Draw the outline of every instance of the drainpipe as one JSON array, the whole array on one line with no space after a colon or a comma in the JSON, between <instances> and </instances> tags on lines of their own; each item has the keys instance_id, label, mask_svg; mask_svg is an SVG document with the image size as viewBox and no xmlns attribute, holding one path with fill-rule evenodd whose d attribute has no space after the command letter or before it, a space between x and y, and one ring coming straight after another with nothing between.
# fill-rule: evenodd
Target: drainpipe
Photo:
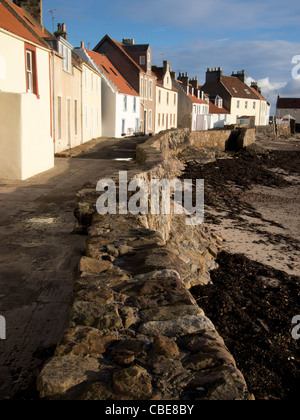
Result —
<instances>
[{"instance_id":1,"label":"drainpipe","mask_svg":"<svg viewBox=\"0 0 300 420\"><path fill-rule=\"evenodd\" d=\"M53 123L53 138L55 153L56 151L56 114L55 95L55 56L53 50L52 51L52 94L52 105L53 113L52 117Z\"/></svg>"}]
</instances>

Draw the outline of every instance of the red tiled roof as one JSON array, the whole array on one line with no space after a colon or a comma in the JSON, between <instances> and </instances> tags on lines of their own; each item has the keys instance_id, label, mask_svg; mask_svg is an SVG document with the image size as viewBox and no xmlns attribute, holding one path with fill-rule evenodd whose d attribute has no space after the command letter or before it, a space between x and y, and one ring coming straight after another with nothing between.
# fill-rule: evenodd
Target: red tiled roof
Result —
<instances>
[{"instance_id":1,"label":"red tiled roof","mask_svg":"<svg viewBox=\"0 0 300 420\"><path fill-rule=\"evenodd\" d=\"M23 19L20 8L11 2L7 6L0 2L0 27L7 31L20 37L37 45L45 47L45 45L26 28L22 22L17 19L9 9L9 6L12 6L13 8L20 16Z\"/></svg>"},{"instance_id":2,"label":"red tiled roof","mask_svg":"<svg viewBox=\"0 0 300 420\"><path fill-rule=\"evenodd\" d=\"M258 99L262 99L260 100L267 102L267 100L261 95L263 94L261 94L252 87L249 88L260 98Z\"/></svg>"},{"instance_id":3,"label":"red tiled roof","mask_svg":"<svg viewBox=\"0 0 300 420\"><path fill-rule=\"evenodd\" d=\"M23 9L12 2L10 2L11 7L18 13L21 18L25 20L40 37L44 38L48 37L47 36L43 31L35 22Z\"/></svg>"},{"instance_id":4,"label":"red tiled roof","mask_svg":"<svg viewBox=\"0 0 300 420\"><path fill-rule=\"evenodd\" d=\"M113 83L119 90L119 92L123 94L135 96L139 96L137 92L133 89L120 73L113 65L106 56L100 54L96 52L86 49L87 53L91 58L104 73Z\"/></svg>"},{"instance_id":5,"label":"red tiled roof","mask_svg":"<svg viewBox=\"0 0 300 420\"><path fill-rule=\"evenodd\" d=\"M300 109L300 98L278 98L277 105L277 109Z\"/></svg>"},{"instance_id":6,"label":"red tiled roof","mask_svg":"<svg viewBox=\"0 0 300 420\"><path fill-rule=\"evenodd\" d=\"M220 108L218 107L210 101L209 104L209 113L212 114L229 114L231 113L224 108L225 107Z\"/></svg>"},{"instance_id":7,"label":"red tiled roof","mask_svg":"<svg viewBox=\"0 0 300 420\"><path fill-rule=\"evenodd\" d=\"M203 104L208 105L206 101L202 99L198 99L195 95L191 95L189 92L189 95L188 95L193 102L194 103Z\"/></svg>"}]
</instances>

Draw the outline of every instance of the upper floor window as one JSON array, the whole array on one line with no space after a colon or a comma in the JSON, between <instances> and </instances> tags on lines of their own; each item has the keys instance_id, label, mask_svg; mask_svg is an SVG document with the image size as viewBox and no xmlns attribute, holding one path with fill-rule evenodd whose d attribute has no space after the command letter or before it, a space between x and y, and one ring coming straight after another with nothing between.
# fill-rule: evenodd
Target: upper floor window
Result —
<instances>
[{"instance_id":1,"label":"upper floor window","mask_svg":"<svg viewBox=\"0 0 300 420\"><path fill-rule=\"evenodd\" d=\"M123 102L123 111L125 111L126 113L127 109L127 97L128 96L124 95Z\"/></svg>"},{"instance_id":2,"label":"upper floor window","mask_svg":"<svg viewBox=\"0 0 300 420\"><path fill-rule=\"evenodd\" d=\"M239 110L240 106L240 101L237 101L237 107Z\"/></svg>"},{"instance_id":3,"label":"upper floor window","mask_svg":"<svg viewBox=\"0 0 300 420\"><path fill-rule=\"evenodd\" d=\"M27 92L33 93L33 52L28 50L26 50L26 76L27 88Z\"/></svg>"},{"instance_id":4,"label":"upper floor window","mask_svg":"<svg viewBox=\"0 0 300 420\"><path fill-rule=\"evenodd\" d=\"M25 46L25 61L26 83L26 92L35 94L39 99L38 84L37 72L36 59L36 52L35 47L27 44Z\"/></svg>"},{"instance_id":5,"label":"upper floor window","mask_svg":"<svg viewBox=\"0 0 300 420\"><path fill-rule=\"evenodd\" d=\"M256 107L256 102L253 102L253 108L255 111Z\"/></svg>"},{"instance_id":6,"label":"upper floor window","mask_svg":"<svg viewBox=\"0 0 300 420\"><path fill-rule=\"evenodd\" d=\"M158 99L158 103L161 104L161 90L159 90Z\"/></svg>"},{"instance_id":7,"label":"upper floor window","mask_svg":"<svg viewBox=\"0 0 300 420\"><path fill-rule=\"evenodd\" d=\"M140 56L139 59L139 64L141 65L145 65L145 56Z\"/></svg>"},{"instance_id":8,"label":"upper floor window","mask_svg":"<svg viewBox=\"0 0 300 420\"><path fill-rule=\"evenodd\" d=\"M63 57L63 61L62 66L63 64L63 70L68 71L66 72L71 72L71 65L72 53L70 49L66 46L59 42L59 52Z\"/></svg>"},{"instance_id":9,"label":"upper floor window","mask_svg":"<svg viewBox=\"0 0 300 420\"><path fill-rule=\"evenodd\" d=\"M149 99L152 100L153 98L153 84L152 80L150 80L149 85Z\"/></svg>"},{"instance_id":10,"label":"upper floor window","mask_svg":"<svg viewBox=\"0 0 300 420\"><path fill-rule=\"evenodd\" d=\"M248 101L246 101L245 104L245 109L248 109Z\"/></svg>"},{"instance_id":11,"label":"upper floor window","mask_svg":"<svg viewBox=\"0 0 300 420\"><path fill-rule=\"evenodd\" d=\"M151 55L149 52L147 56L148 57L147 64L147 69L150 70L151 70Z\"/></svg>"},{"instance_id":12,"label":"upper floor window","mask_svg":"<svg viewBox=\"0 0 300 420\"><path fill-rule=\"evenodd\" d=\"M135 113L137 109L137 100L134 96L133 103L133 112Z\"/></svg>"}]
</instances>

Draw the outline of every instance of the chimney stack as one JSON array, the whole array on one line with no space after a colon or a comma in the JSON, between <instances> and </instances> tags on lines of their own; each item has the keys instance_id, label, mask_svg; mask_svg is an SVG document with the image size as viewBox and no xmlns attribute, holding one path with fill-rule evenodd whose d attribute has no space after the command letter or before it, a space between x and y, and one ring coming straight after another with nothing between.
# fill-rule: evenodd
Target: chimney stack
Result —
<instances>
[{"instance_id":1,"label":"chimney stack","mask_svg":"<svg viewBox=\"0 0 300 420\"><path fill-rule=\"evenodd\" d=\"M54 33L55 37L59 37L60 36L66 40L68 39L68 36L66 30L66 26L63 22L62 24L58 24L58 27L56 32Z\"/></svg>"},{"instance_id":2,"label":"chimney stack","mask_svg":"<svg viewBox=\"0 0 300 420\"><path fill-rule=\"evenodd\" d=\"M13 0L14 3L26 11L29 12L36 22L43 26L43 9L42 0Z\"/></svg>"},{"instance_id":3,"label":"chimney stack","mask_svg":"<svg viewBox=\"0 0 300 420\"><path fill-rule=\"evenodd\" d=\"M206 83L218 81L220 81L223 74L222 69L221 67L217 68L211 68L213 69L208 68L206 74Z\"/></svg>"}]
</instances>

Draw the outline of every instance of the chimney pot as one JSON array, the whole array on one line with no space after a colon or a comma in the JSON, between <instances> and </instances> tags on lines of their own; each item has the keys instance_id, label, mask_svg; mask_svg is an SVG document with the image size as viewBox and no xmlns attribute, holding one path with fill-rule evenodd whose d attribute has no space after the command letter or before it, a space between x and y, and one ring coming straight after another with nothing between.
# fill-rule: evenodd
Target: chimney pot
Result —
<instances>
[{"instance_id":1,"label":"chimney pot","mask_svg":"<svg viewBox=\"0 0 300 420\"><path fill-rule=\"evenodd\" d=\"M84 41L82 41L81 44L81 49L84 49Z\"/></svg>"}]
</instances>

